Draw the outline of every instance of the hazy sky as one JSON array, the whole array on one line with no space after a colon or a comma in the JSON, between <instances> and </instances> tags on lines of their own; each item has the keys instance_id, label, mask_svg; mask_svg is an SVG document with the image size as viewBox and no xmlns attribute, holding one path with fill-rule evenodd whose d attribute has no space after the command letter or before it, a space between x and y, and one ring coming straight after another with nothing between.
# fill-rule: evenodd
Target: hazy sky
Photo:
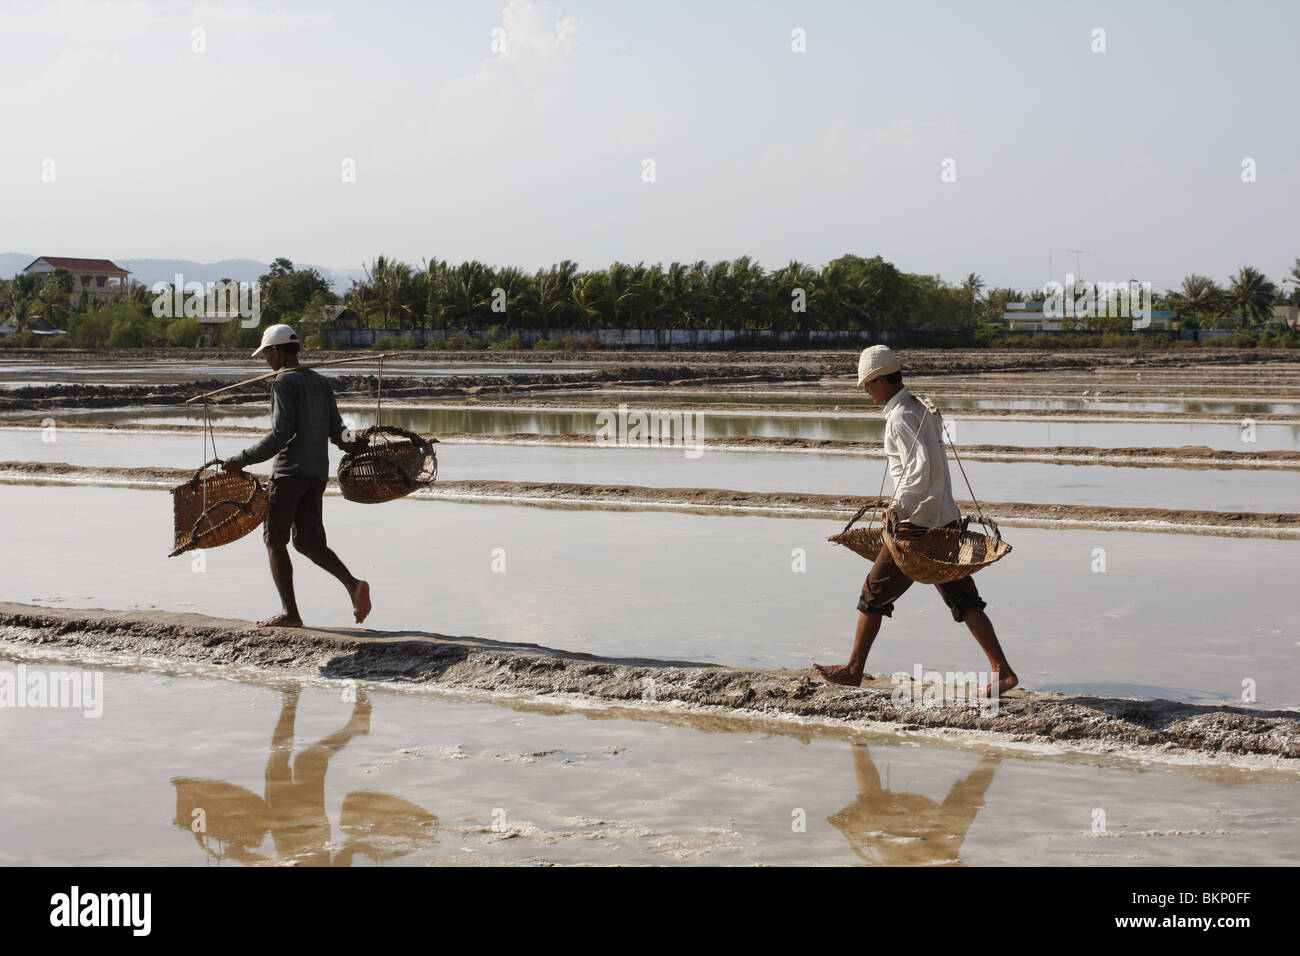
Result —
<instances>
[{"instance_id":1,"label":"hazy sky","mask_svg":"<svg viewBox=\"0 0 1300 956\"><path fill-rule=\"evenodd\" d=\"M291 259L353 269L381 253L411 261L473 258L532 269L567 257L593 268L614 261L716 260L750 254L771 268L795 259L817 265L846 252L883 256L904 269L958 279L973 270L991 285L1041 286L1051 251L1057 279L1080 257L1086 279L1152 281L1159 290L1196 271L1220 280L1247 263L1280 280L1300 253L1300 142L1295 103L1300 84L1300 4L1293 2L766 2L535 0L472 2L0 2L0 252L114 257ZM1244 159L1254 159L1256 182L1242 183ZM795 29L805 30L806 53L792 50ZM956 182L941 181L946 159L955 161ZM642 181L646 158L654 160L655 182Z\"/></svg>"}]
</instances>

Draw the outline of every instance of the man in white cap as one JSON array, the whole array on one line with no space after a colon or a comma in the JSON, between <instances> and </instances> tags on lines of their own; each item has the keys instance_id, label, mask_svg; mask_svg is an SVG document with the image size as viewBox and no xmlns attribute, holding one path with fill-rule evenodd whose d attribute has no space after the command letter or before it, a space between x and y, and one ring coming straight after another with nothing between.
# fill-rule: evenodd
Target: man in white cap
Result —
<instances>
[{"instance_id":1,"label":"man in white cap","mask_svg":"<svg viewBox=\"0 0 1300 956\"><path fill-rule=\"evenodd\" d=\"M902 382L902 363L888 346L878 345L863 350L859 361L858 384L876 402L884 405L885 423L883 444L896 493L891 508L901 534L920 534L930 527L960 527L960 516L952 494L949 470L942 438L942 422L936 410L929 410ZM830 683L861 686L866 660L884 617L892 615L894 603L913 583L896 565L888 549L883 544L863 587L858 605L859 615L851 657L847 665L812 665ZM1000 694L1015 687L1019 682L1001 647L975 583L970 576L936 586L957 622L964 622L986 654ZM993 692L992 681L982 692L988 697Z\"/></svg>"},{"instance_id":2,"label":"man in white cap","mask_svg":"<svg viewBox=\"0 0 1300 956\"><path fill-rule=\"evenodd\" d=\"M298 367L299 340L291 326L280 324L267 327L254 357L264 354L271 368L282 373L274 379L271 392L272 429L264 438L223 464L224 471L233 472L275 456L268 492L270 506L262 534L268 551L272 576L282 603L282 613L257 624L263 627L301 627L303 623L294 594L292 565L287 549L291 531L294 548L337 578L345 586L352 603L356 622L361 623L372 609L368 583L355 578L327 544L322 515L322 498L329 472L327 440L346 451L354 450L357 442L345 431L329 381L313 370Z\"/></svg>"}]
</instances>

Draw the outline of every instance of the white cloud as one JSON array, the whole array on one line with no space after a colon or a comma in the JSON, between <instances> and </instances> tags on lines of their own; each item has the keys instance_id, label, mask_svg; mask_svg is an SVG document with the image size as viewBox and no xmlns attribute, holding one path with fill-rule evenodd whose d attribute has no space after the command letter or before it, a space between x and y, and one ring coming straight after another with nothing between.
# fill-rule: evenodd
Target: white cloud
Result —
<instances>
[{"instance_id":1,"label":"white cloud","mask_svg":"<svg viewBox=\"0 0 1300 956\"><path fill-rule=\"evenodd\" d=\"M506 36L506 48L502 55L506 59L551 58L569 55L575 49L578 23L575 17L558 18L555 8L528 0L511 0L502 12L502 23Z\"/></svg>"},{"instance_id":2,"label":"white cloud","mask_svg":"<svg viewBox=\"0 0 1300 956\"><path fill-rule=\"evenodd\" d=\"M443 88L437 111L443 122L463 128L473 128L480 145L494 146L513 140L521 140L556 121L565 111L577 91L577 70L574 56L580 27L576 18L562 16L556 8L531 0L511 0L503 10L500 26L505 32L505 49L491 54L492 31L484 30L483 47L488 54L473 71L451 80Z\"/></svg>"}]
</instances>

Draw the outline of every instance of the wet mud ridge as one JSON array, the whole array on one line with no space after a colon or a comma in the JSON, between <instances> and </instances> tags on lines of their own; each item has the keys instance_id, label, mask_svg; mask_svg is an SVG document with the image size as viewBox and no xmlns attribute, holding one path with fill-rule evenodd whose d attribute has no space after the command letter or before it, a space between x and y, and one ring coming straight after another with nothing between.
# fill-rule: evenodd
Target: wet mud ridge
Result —
<instances>
[{"instance_id":1,"label":"wet mud ridge","mask_svg":"<svg viewBox=\"0 0 1300 956\"><path fill-rule=\"evenodd\" d=\"M791 365L691 365L612 366L567 377L530 373L433 377L389 375L382 379L383 398L393 400L436 398L473 398L481 395L616 387L755 385L817 379L824 369ZM183 383L105 385L70 383L26 386L0 391L0 411L69 408L104 408L182 405L190 397L230 385L226 379L209 378ZM339 401L375 398L381 385L376 375L343 375L329 379ZM227 407L244 402L266 402L271 384L263 381L233 389L219 400Z\"/></svg>"},{"instance_id":2,"label":"wet mud ridge","mask_svg":"<svg viewBox=\"0 0 1300 956\"><path fill-rule=\"evenodd\" d=\"M942 733L957 732L988 740L1050 745L1101 752L1129 749L1173 755L1227 755L1300 760L1300 711L1252 710L1239 707L1016 691L1002 698L997 714L960 703L944 706L894 703L887 678L858 689L826 685L808 671L752 670L643 659L609 659L483 639L410 632L295 629L258 630L246 622L164 612L55 609L0 602L0 650L38 649L56 656L91 661L156 659L236 670L436 686L456 690L631 706L668 715L692 708L769 721L782 719Z\"/></svg>"}]
</instances>

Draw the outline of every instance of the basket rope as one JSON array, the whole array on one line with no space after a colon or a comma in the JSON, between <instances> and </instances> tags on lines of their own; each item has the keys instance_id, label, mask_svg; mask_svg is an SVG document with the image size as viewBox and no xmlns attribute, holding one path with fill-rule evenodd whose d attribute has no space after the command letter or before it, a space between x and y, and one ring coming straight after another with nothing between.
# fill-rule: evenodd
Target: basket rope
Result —
<instances>
[{"instance_id":1,"label":"basket rope","mask_svg":"<svg viewBox=\"0 0 1300 956\"><path fill-rule=\"evenodd\" d=\"M927 407L921 423L917 430L907 456L909 460L919 438L920 432L929 416L931 409L929 403L923 403ZM847 532L858 521L871 505L869 500L850 520L843 530ZM890 470L887 456L882 474L881 486L875 501L878 502L883 495L883 487ZM898 489L896 485L893 494L883 510L887 512L897 498ZM874 512L866 529L870 531L874 524Z\"/></svg>"},{"instance_id":2,"label":"basket rope","mask_svg":"<svg viewBox=\"0 0 1300 956\"><path fill-rule=\"evenodd\" d=\"M965 472L955 445L948 436L946 430L941 428L942 441L952 452L975 506L979 523L992 530L995 541L1000 541L1000 531L995 523L983 515L982 508ZM906 457L909 461L920 436L921 431L932 412L938 412L932 401L920 396L916 396L925 408L925 412L914 436ZM868 501L849 521L843 530L847 533L871 506L872 502ZM888 460L886 459L880 487L875 502L879 501L883 495L883 487L889 471ZM898 497L898 489L896 485L893 493L883 509L886 513ZM867 526L869 532L874 525L874 512Z\"/></svg>"},{"instance_id":3,"label":"basket rope","mask_svg":"<svg viewBox=\"0 0 1300 956\"><path fill-rule=\"evenodd\" d=\"M203 405L204 426L202 438L206 438L211 444L213 460L220 461L215 444L215 437L209 413L210 401L205 398ZM202 500L204 511L207 507L206 496L206 482L202 487ZM201 459L206 457L206 444L201 444ZM200 471L209 466L210 462L200 466Z\"/></svg>"},{"instance_id":4,"label":"basket rope","mask_svg":"<svg viewBox=\"0 0 1300 956\"><path fill-rule=\"evenodd\" d=\"M241 472L237 475L224 475L224 462L217 452L215 440L215 426L209 411L210 402L205 397L203 405L203 427L201 431L201 458L206 457L210 445L213 457L203 462L190 479L172 490L174 509L174 548L169 556L175 556L192 549L226 544L243 537L264 520L269 505L265 488L257 478ZM204 471L215 466L217 474L205 476Z\"/></svg>"},{"instance_id":5,"label":"basket rope","mask_svg":"<svg viewBox=\"0 0 1300 956\"><path fill-rule=\"evenodd\" d=\"M361 432L362 445L345 455L339 465L338 480L344 497L348 500L363 503L380 503L404 496L433 482L437 473L436 455L432 447L438 439L426 438L402 428L382 425L382 382L383 360L381 355L376 383L376 400L375 423Z\"/></svg>"},{"instance_id":6,"label":"basket rope","mask_svg":"<svg viewBox=\"0 0 1300 956\"><path fill-rule=\"evenodd\" d=\"M220 468L223 463L220 458L214 458L199 467L188 481L173 489L175 547L171 553L173 557L194 548L219 546L240 539L264 521L269 505L265 489L257 479L242 472L238 475L223 475ZM215 466L219 468L217 475L204 476L204 471ZM214 484L214 498L208 503L209 484ZM187 495L198 497L197 508L192 497L187 500Z\"/></svg>"}]
</instances>

